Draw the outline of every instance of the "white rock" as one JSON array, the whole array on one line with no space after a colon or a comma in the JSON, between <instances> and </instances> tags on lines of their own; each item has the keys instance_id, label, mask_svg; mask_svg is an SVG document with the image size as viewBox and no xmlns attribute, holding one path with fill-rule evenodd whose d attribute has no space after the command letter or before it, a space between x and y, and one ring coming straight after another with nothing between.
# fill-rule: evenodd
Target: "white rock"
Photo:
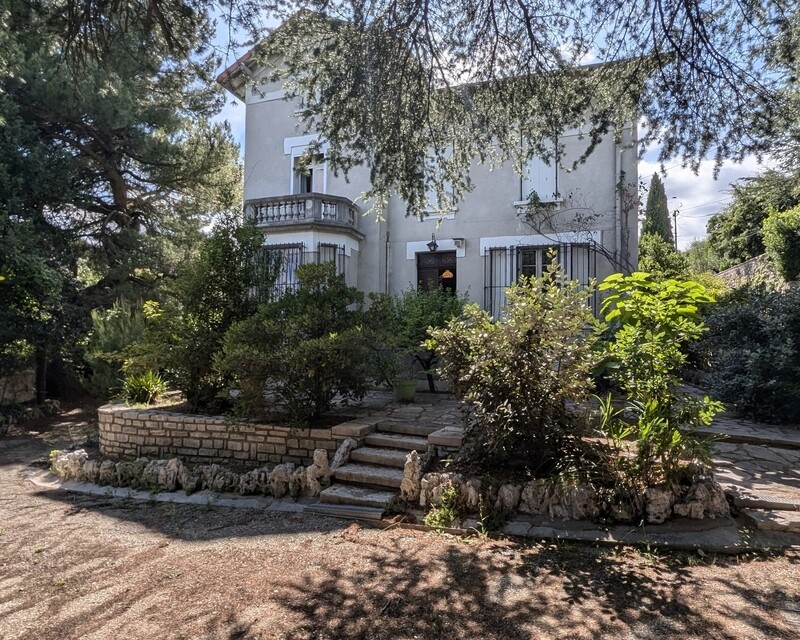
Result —
<instances>
[{"instance_id":1,"label":"white rock","mask_svg":"<svg viewBox=\"0 0 800 640\"><path fill-rule=\"evenodd\" d=\"M201 488L202 484L201 472L197 469L193 469L186 465L183 465L178 475L178 485L184 490L187 495L189 495L197 491Z\"/></svg>"},{"instance_id":2,"label":"white rock","mask_svg":"<svg viewBox=\"0 0 800 640\"><path fill-rule=\"evenodd\" d=\"M59 452L52 460L51 466L54 473L65 480L80 481L85 481L84 466L88 458L88 454L82 449L68 452Z\"/></svg>"},{"instance_id":3,"label":"white rock","mask_svg":"<svg viewBox=\"0 0 800 640\"><path fill-rule=\"evenodd\" d=\"M481 478L474 477L466 480L461 489L461 499L466 509L471 511L475 511L479 509L481 500Z\"/></svg>"},{"instance_id":4,"label":"white rock","mask_svg":"<svg viewBox=\"0 0 800 640\"><path fill-rule=\"evenodd\" d=\"M179 483L178 480L183 463L180 459L174 458L169 460L160 468L158 478L158 485L162 490L170 492L175 491L178 487Z\"/></svg>"},{"instance_id":5,"label":"white rock","mask_svg":"<svg viewBox=\"0 0 800 640\"><path fill-rule=\"evenodd\" d=\"M98 479L99 475L99 463L95 460L87 460L84 464L83 472L87 482L96 483Z\"/></svg>"},{"instance_id":6,"label":"white rock","mask_svg":"<svg viewBox=\"0 0 800 640\"><path fill-rule=\"evenodd\" d=\"M290 479L295 469L295 465L291 463L287 463L277 465L270 474L268 482L270 492L275 498L280 498L286 495L289 490Z\"/></svg>"},{"instance_id":7,"label":"white rock","mask_svg":"<svg viewBox=\"0 0 800 640\"><path fill-rule=\"evenodd\" d=\"M330 469L331 473L335 471L349 461L350 454L353 449L357 447L357 442L351 438L347 438L341 442L334 455L333 460L330 464Z\"/></svg>"},{"instance_id":8,"label":"white rock","mask_svg":"<svg viewBox=\"0 0 800 640\"><path fill-rule=\"evenodd\" d=\"M110 460L104 460L100 465L98 472L98 484L103 485L113 485L117 483L117 464Z\"/></svg>"},{"instance_id":9,"label":"white rock","mask_svg":"<svg viewBox=\"0 0 800 640\"><path fill-rule=\"evenodd\" d=\"M311 496L315 496L319 495L323 487L329 486L331 473L328 463L327 451L323 449L315 449L313 457L313 464L306 469L306 476L304 480L302 489L305 494Z\"/></svg>"},{"instance_id":10,"label":"white rock","mask_svg":"<svg viewBox=\"0 0 800 640\"><path fill-rule=\"evenodd\" d=\"M289 491L290 496L296 499L302 495L306 490L307 486L306 482L307 478L307 469L301 466L296 468L290 476Z\"/></svg>"},{"instance_id":11,"label":"white rock","mask_svg":"<svg viewBox=\"0 0 800 640\"><path fill-rule=\"evenodd\" d=\"M463 479L461 475L453 472L445 472L441 473L429 473L422 476L420 490L420 507L438 506L442 503L442 499L445 488L454 487L460 494L460 488L463 483Z\"/></svg>"},{"instance_id":12,"label":"white rock","mask_svg":"<svg viewBox=\"0 0 800 640\"><path fill-rule=\"evenodd\" d=\"M400 489L400 493L402 498L407 501L414 501L418 499L420 495L422 472L422 461L417 451L411 451L406 457Z\"/></svg>"},{"instance_id":13,"label":"white rock","mask_svg":"<svg viewBox=\"0 0 800 640\"><path fill-rule=\"evenodd\" d=\"M116 465L116 486L125 487L131 486L133 484L134 474L133 470L134 466L134 463L128 462L118 462Z\"/></svg>"},{"instance_id":14,"label":"white rock","mask_svg":"<svg viewBox=\"0 0 800 640\"><path fill-rule=\"evenodd\" d=\"M497 498L495 502L495 508L505 514L509 514L514 512L519 504L521 496L522 488L520 485L510 484L506 484L499 487Z\"/></svg>"},{"instance_id":15,"label":"white rock","mask_svg":"<svg viewBox=\"0 0 800 640\"><path fill-rule=\"evenodd\" d=\"M549 484L546 480L538 479L529 482L525 484L522 490L519 507L519 511L523 513L537 515L548 513L551 490Z\"/></svg>"},{"instance_id":16,"label":"white rock","mask_svg":"<svg viewBox=\"0 0 800 640\"><path fill-rule=\"evenodd\" d=\"M238 490L240 494L246 495L265 494L269 491L268 486L269 470L265 467L261 467L247 472L239 476L239 485Z\"/></svg>"},{"instance_id":17,"label":"white rock","mask_svg":"<svg viewBox=\"0 0 800 640\"><path fill-rule=\"evenodd\" d=\"M648 487L645 492L645 507L646 519L648 523L655 524L662 523L668 519L672 513L673 505L676 497L674 492L669 488L662 486L656 486L654 487Z\"/></svg>"}]
</instances>

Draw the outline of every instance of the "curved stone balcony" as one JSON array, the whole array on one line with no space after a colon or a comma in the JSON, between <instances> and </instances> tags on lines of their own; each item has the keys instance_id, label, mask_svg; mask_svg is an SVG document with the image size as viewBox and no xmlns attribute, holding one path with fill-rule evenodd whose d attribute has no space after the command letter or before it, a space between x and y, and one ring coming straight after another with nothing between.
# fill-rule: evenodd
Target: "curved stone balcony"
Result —
<instances>
[{"instance_id":1,"label":"curved stone balcony","mask_svg":"<svg viewBox=\"0 0 800 640\"><path fill-rule=\"evenodd\" d=\"M295 225L321 224L342 227L352 230L357 230L360 210L352 201L344 197L318 193L307 193L293 195L275 196L245 201L246 214L255 219L258 227L273 227Z\"/></svg>"}]
</instances>

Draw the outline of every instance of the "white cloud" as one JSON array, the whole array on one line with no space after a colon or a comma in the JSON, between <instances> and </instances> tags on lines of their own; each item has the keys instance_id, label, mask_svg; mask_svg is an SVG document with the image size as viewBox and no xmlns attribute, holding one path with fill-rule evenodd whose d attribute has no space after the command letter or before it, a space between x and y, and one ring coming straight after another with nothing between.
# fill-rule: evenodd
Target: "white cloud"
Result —
<instances>
[{"instance_id":1,"label":"white cloud","mask_svg":"<svg viewBox=\"0 0 800 640\"><path fill-rule=\"evenodd\" d=\"M730 185L740 178L751 177L762 173L770 166L769 162L760 165L754 157L749 156L740 164L726 163L721 169L717 180L713 178L714 160L703 161L697 174L687 167L666 164L666 177L662 176L669 203L670 212L679 210L677 221L679 248L686 249L693 240L706 237L706 225L711 216L720 212L730 199ZM660 164L652 159L656 154L648 152L639 164L639 178L648 186L653 173L661 171Z\"/></svg>"}]
</instances>

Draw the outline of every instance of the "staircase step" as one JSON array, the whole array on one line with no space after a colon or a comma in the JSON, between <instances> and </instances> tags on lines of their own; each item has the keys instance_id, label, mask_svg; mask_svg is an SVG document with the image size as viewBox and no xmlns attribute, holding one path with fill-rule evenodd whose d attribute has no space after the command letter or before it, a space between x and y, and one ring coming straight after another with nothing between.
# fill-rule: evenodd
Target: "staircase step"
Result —
<instances>
[{"instance_id":1,"label":"staircase step","mask_svg":"<svg viewBox=\"0 0 800 640\"><path fill-rule=\"evenodd\" d=\"M351 451L350 456L350 461L365 463L380 466L394 467L402 469L405 465L406 458L409 452L405 450L366 447L360 447Z\"/></svg>"},{"instance_id":2,"label":"staircase step","mask_svg":"<svg viewBox=\"0 0 800 640\"><path fill-rule=\"evenodd\" d=\"M745 518L755 525L760 530L785 532L792 533L800 533L800 513L789 511L766 510L744 509L739 513Z\"/></svg>"},{"instance_id":3,"label":"staircase step","mask_svg":"<svg viewBox=\"0 0 800 640\"><path fill-rule=\"evenodd\" d=\"M736 507L742 508L787 511L800 511L800 500L796 499L777 496L757 495L735 491L729 491L733 496L733 502Z\"/></svg>"},{"instance_id":4,"label":"staircase step","mask_svg":"<svg viewBox=\"0 0 800 640\"><path fill-rule=\"evenodd\" d=\"M376 425L377 432L410 435L426 437L440 428L439 426L431 426L423 424L404 423L389 421L382 421Z\"/></svg>"},{"instance_id":5,"label":"staircase step","mask_svg":"<svg viewBox=\"0 0 800 640\"><path fill-rule=\"evenodd\" d=\"M320 502L329 505L353 505L359 507L375 508L382 510L391 499L397 495L397 492L369 489L357 486L336 484L323 490L320 494Z\"/></svg>"},{"instance_id":6,"label":"staircase step","mask_svg":"<svg viewBox=\"0 0 800 640\"><path fill-rule=\"evenodd\" d=\"M340 481L362 484L372 486L379 486L399 488L403 477L403 470L394 468L349 463L337 469L334 473L335 478Z\"/></svg>"},{"instance_id":7,"label":"staircase step","mask_svg":"<svg viewBox=\"0 0 800 640\"><path fill-rule=\"evenodd\" d=\"M374 433L367 436L365 439L366 444L376 447L387 448L392 448L408 450L416 450L420 452L425 452L428 446L427 439L417 436L386 433Z\"/></svg>"}]
</instances>

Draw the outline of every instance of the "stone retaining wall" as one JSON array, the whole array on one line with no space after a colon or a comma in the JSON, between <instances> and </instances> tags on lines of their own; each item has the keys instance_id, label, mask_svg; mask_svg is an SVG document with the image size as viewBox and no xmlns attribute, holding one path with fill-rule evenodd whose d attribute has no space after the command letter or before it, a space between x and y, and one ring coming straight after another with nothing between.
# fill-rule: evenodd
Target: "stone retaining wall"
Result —
<instances>
[{"instance_id":1,"label":"stone retaining wall","mask_svg":"<svg viewBox=\"0 0 800 640\"><path fill-rule=\"evenodd\" d=\"M196 416L152 409L132 409L124 405L113 404L102 406L98 411L101 455L115 459L133 459L141 457L162 458L178 457L189 463L236 465L246 467L255 467L268 463L291 463L308 465L312 463L315 449L324 449L332 453L347 435L332 433L332 429L291 428L264 424L234 423L221 417Z\"/></svg>"}]
</instances>

